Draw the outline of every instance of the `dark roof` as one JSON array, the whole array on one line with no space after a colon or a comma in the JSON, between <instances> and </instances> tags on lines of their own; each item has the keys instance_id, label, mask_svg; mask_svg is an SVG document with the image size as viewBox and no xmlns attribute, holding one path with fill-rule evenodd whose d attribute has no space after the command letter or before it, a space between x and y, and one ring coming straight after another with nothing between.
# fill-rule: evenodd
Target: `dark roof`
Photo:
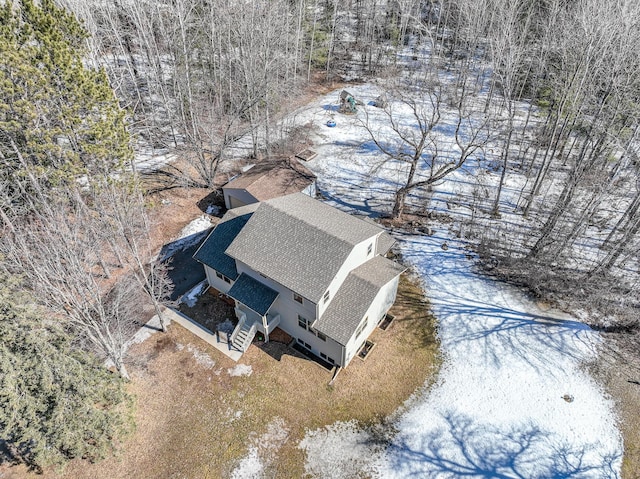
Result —
<instances>
[{"instance_id":1,"label":"dark roof","mask_svg":"<svg viewBox=\"0 0 640 479\"><path fill-rule=\"evenodd\" d=\"M254 279L245 273L241 273L227 294L234 299L245 305L257 313L261 316L266 315L271 306L277 298L279 293L260 282Z\"/></svg>"},{"instance_id":2,"label":"dark roof","mask_svg":"<svg viewBox=\"0 0 640 479\"><path fill-rule=\"evenodd\" d=\"M226 184L222 189L238 189L245 190L259 201L263 201L301 191L314 182L317 178L313 173L294 158L285 158L285 159L262 161Z\"/></svg>"},{"instance_id":3,"label":"dark roof","mask_svg":"<svg viewBox=\"0 0 640 479\"><path fill-rule=\"evenodd\" d=\"M316 303L320 300L355 245L378 235L384 231L381 227L355 217L303 194L297 193L261 203L246 225L228 247L226 253L264 275Z\"/></svg>"},{"instance_id":4,"label":"dark roof","mask_svg":"<svg viewBox=\"0 0 640 479\"><path fill-rule=\"evenodd\" d=\"M219 223L213 230L195 253L193 258L221 273L234 281L238 276L235 260L227 255L225 251L245 225L258 205L248 205L248 207L237 208L226 213Z\"/></svg>"},{"instance_id":5,"label":"dark roof","mask_svg":"<svg viewBox=\"0 0 640 479\"><path fill-rule=\"evenodd\" d=\"M376 256L350 272L324 313L313 325L313 328L345 346L355 332L379 291L383 287L403 272L405 268L381 256Z\"/></svg>"}]
</instances>

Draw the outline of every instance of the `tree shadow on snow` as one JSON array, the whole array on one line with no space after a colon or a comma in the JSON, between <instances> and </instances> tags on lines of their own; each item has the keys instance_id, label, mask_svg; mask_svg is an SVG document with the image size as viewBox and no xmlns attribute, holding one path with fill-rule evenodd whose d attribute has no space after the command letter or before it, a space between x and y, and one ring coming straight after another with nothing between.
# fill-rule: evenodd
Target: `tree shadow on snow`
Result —
<instances>
[{"instance_id":1,"label":"tree shadow on snow","mask_svg":"<svg viewBox=\"0 0 640 479\"><path fill-rule=\"evenodd\" d=\"M471 477L477 478L522 479L544 478L549 479L597 477L618 478L617 467L621 459L621 453L610 451L602 451L602 446L595 442L588 444L573 444L562 441L532 424L525 424L505 430L492 425L475 423L471 418L450 412L443 416L444 426L421 435L411 435L409 439L399 436L392 442L387 452L390 469L398 472L400 477L445 478Z\"/></svg>"},{"instance_id":2,"label":"tree shadow on snow","mask_svg":"<svg viewBox=\"0 0 640 479\"><path fill-rule=\"evenodd\" d=\"M593 337L588 326L580 322L555 316L538 308L535 302L521 290L476 272L473 263L463 257L467 252L454 244L444 251L439 246L445 243L451 244L451 239L437 231L432 237L427 238L414 235L401 235L403 260L409 264L417 265L425 282L424 287L435 315L442 324L455 324L455 328L449 327L440 337L443 347L473 350L473 354L497 366L516 358L537 370L554 371L549 355L583 359L583 350L592 348Z\"/></svg>"}]
</instances>

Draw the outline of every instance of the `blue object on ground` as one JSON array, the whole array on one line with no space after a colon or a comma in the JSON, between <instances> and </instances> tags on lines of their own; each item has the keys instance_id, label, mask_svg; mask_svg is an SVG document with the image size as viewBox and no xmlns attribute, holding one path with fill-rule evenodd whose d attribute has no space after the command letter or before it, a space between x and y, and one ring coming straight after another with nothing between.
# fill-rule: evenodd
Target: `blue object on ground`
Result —
<instances>
[{"instance_id":1,"label":"blue object on ground","mask_svg":"<svg viewBox=\"0 0 640 479\"><path fill-rule=\"evenodd\" d=\"M326 126L330 127L334 127L336 126L336 122L333 120L329 120L328 122L327 120Z\"/></svg>"}]
</instances>

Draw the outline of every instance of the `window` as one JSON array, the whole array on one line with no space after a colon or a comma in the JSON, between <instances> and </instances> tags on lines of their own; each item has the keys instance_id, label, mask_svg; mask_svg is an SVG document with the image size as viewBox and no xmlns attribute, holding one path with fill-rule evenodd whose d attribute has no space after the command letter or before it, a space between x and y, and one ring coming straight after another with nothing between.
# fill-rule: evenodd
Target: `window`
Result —
<instances>
[{"instance_id":1,"label":"window","mask_svg":"<svg viewBox=\"0 0 640 479\"><path fill-rule=\"evenodd\" d=\"M217 271L215 271L216 276L220 279L221 279L227 283L231 284L231 280L227 277L221 273Z\"/></svg>"},{"instance_id":2,"label":"window","mask_svg":"<svg viewBox=\"0 0 640 479\"><path fill-rule=\"evenodd\" d=\"M300 327L306 330L310 330L310 321L300 315L298 315L298 323Z\"/></svg>"},{"instance_id":3,"label":"window","mask_svg":"<svg viewBox=\"0 0 640 479\"><path fill-rule=\"evenodd\" d=\"M331 291L327 290L324 295L323 298L323 302L326 303L329 301L330 297L330 292Z\"/></svg>"},{"instance_id":4,"label":"window","mask_svg":"<svg viewBox=\"0 0 640 479\"><path fill-rule=\"evenodd\" d=\"M320 340L325 341L326 341L326 335L310 327L309 326L309 331L319 338Z\"/></svg>"},{"instance_id":5,"label":"window","mask_svg":"<svg viewBox=\"0 0 640 479\"><path fill-rule=\"evenodd\" d=\"M297 294L298 293L293 293L293 299L297 302L301 304L303 304L303 297Z\"/></svg>"},{"instance_id":6,"label":"window","mask_svg":"<svg viewBox=\"0 0 640 479\"><path fill-rule=\"evenodd\" d=\"M362 333L364 329L366 329L368 321L368 317L365 317L365 318L358 328L356 330L356 338L358 338Z\"/></svg>"},{"instance_id":7,"label":"window","mask_svg":"<svg viewBox=\"0 0 640 479\"><path fill-rule=\"evenodd\" d=\"M367 256L369 256L372 252L373 247L373 243L371 243L368 247L367 252Z\"/></svg>"},{"instance_id":8,"label":"window","mask_svg":"<svg viewBox=\"0 0 640 479\"><path fill-rule=\"evenodd\" d=\"M335 362L332 358L328 356L324 353L321 352L320 355L321 358L332 364L335 364Z\"/></svg>"},{"instance_id":9,"label":"window","mask_svg":"<svg viewBox=\"0 0 640 479\"><path fill-rule=\"evenodd\" d=\"M312 349L310 345L304 341L299 338L297 338L297 342L303 346L307 349L311 350Z\"/></svg>"}]
</instances>

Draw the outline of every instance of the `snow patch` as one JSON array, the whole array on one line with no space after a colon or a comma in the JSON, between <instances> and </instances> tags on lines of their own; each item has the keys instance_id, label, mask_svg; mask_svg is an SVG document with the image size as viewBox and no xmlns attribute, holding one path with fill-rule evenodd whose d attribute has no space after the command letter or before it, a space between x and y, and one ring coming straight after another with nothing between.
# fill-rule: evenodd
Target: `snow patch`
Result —
<instances>
[{"instance_id":1,"label":"snow patch","mask_svg":"<svg viewBox=\"0 0 640 479\"><path fill-rule=\"evenodd\" d=\"M366 477L372 475L371 458L380 454L381 446L377 445L369 433L359 428L355 421L340 422L312 431L308 431L298 447L305 450L306 454L305 473L310 476L319 478L346 479L357 477Z\"/></svg>"},{"instance_id":2,"label":"snow patch","mask_svg":"<svg viewBox=\"0 0 640 479\"><path fill-rule=\"evenodd\" d=\"M232 479L242 479L251 478L262 479L265 475L265 470L277 457L277 453L287 440L289 436L289 430L286 426L285 422L282 418L276 417L267 427L267 431L259 437L253 436L247 455L240 462L231 475Z\"/></svg>"},{"instance_id":3,"label":"snow patch","mask_svg":"<svg viewBox=\"0 0 640 479\"><path fill-rule=\"evenodd\" d=\"M622 451L621 437L616 429L612 403L582 368L583 364L596 358L600 338L597 333L563 313L551 310L542 311L520 291L475 273L463 245L441 230L432 237L410 235L401 239L400 248L403 258L412 264L424 282L435 314L439 321L439 335L445 360L437 385L407 409L396 422L395 427L399 432L376 466L382 477L444 476L481 475L481 471L491 471L491 476L540 478L549 477L618 477ZM450 245L446 253L440 247L444 240ZM563 399L566 393L574 397L573 403Z\"/></svg>"},{"instance_id":4,"label":"snow patch","mask_svg":"<svg viewBox=\"0 0 640 479\"><path fill-rule=\"evenodd\" d=\"M264 475L264 464L259 456L257 447L251 446L248 453L242 460L232 473L231 478L234 479L262 479Z\"/></svg>"},{"instance_id":5,"label":"snow patch","mask_svg":"<svg viewBox=\"0 0 640 479\"><path fill-rule=\"evenodd\" d=\"M434 236L406 235L399 236L402 259L414 268L422 280L439 323L439 333L444 361L437 383L430 390L419 392L399 413L392 427L398 432L380 458L368 448L373 439L353 423L341 423L308 433L300 446L307 451L307 473L319 477L357 477L359 468L369 474L365 461L375 461L371 474L383 477L525 477L535 479L546 477L619 477L623 447L616 423L613 404L584 369L584 364L597 359L600 336L574 318L560 312L540 308L521 291L478 274L464 244L432 225ZM372 130L391 138L388 120L381 111L366 105L380 93L374 84L350 86L350 92L365 103L353 117L333 113L340 90L331 92L292 114L297 124L313 124L312 136L318 156L306 165L318 176L318 186L330 204L348 212L376 216L389 212L394 194L406 174L406 165L384 159L360 123L365 108ZM467 215L473 192L465 175L474 175L486 183L481 194L489 194L500 176L488 169L489 162L498 160L490 147L484 153L434 187L428 209L448 215ZM437 132L441 155L454 157L460 153L455 141L455 112L445 110ZM520 187L511 180L501 199L513 209ZM408 205L425 208L423 195L409 195ZM411 124L411 118L402 116L400 104L396 110L398 123ZM336 117L340 128L322 128L331 117ZM425 178L429 172L419 171L416 177ZM564 401L563 395L573 396L574 402ZM350 455L350 447L363 449ZM440 247L446 242L449 247L446 251Z\"/></svg>"},{"instance_id":6,"label":"snow patch","mask_svg":"<svg viewBox=\"0 0 640 479\"><path fill-rule=\"evenodd\" d=\"M239 364L235 366L234 367L227 370L229 375L233 377L246 376L250 376L252 373L252 366L250 365Z\"/></svg>"},{"instance_id":7,"label":"snow patch","mask_svg":"<svg viewBox=\"0 0 640 479\"><path fill-rule=\"evenodd\" d=\"M181 297L180 302L184 304L189 307L193 307L196 303L198 298L202 293L207 284L207 280L203 280L190 290Z\"/></svg>"},{"instance_id":8,"label":"snow patch","mask_svg":"<svg viewBox=\"0 0 640 479\"><path fill-rule=\"evenodd\" d=\"M214 360L206 353L200 350L196 347L190 344L185 348L190 352L191 352L196 362L202 366L206 369L212 369L216 364Z\"/></svg>"},{"instance_id":9,"label":"snow patch","mask_svg":"<svg viewBox=\"0 0 640 479\"><path fill-rule=\"evenodd\" d=\"M188 248L198 243L205 235L212 226L210 218L205 213L189 223L181 230L176 239L175 239L164 247L161 253L161 259L166 259L172 256L178 252Z\"/></svg>"}]
</instances>

